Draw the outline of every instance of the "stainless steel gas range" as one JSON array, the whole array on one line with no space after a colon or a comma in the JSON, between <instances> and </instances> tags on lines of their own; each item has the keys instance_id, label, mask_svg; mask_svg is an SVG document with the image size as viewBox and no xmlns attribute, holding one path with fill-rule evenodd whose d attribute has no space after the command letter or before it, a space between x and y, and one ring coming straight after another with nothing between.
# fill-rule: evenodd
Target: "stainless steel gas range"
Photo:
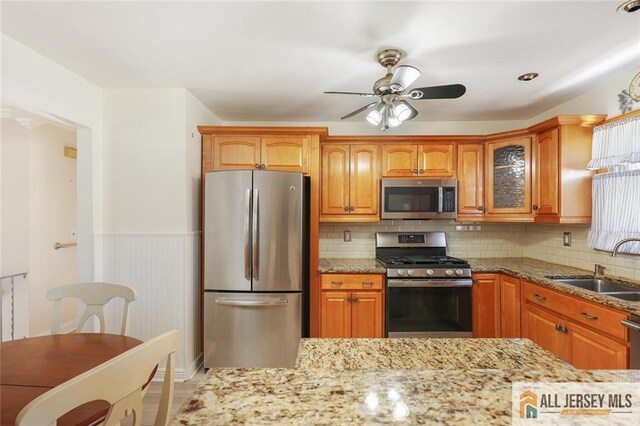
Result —
<instances>
[{"instance_id":1,"label":"stainless steel gas range","mask_svg":"<svg viewBox=\"0 0 640 426\"><path fill-rule=\"evenodd\" d=\"M470 265L466 261L446 255L446 234L442 232L408 232L406 233L376 233L376 255L378 262L385 266L387 279L386 296L386 325L388 337L472 337L472 282Z\"/></svg>"}]
</instances>

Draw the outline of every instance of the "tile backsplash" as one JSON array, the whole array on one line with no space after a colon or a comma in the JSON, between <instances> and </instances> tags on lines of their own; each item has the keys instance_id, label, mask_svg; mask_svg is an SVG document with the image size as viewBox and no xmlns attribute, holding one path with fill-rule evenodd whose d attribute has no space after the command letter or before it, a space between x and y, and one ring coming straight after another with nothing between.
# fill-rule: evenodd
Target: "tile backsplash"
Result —
<instances>
[{"instance_id":1,"label":"tile backsplash","mask_svg":"<svg viewBox=\"0 0 640 426\"><path fill-rule=\"evenodd\" d=\"M331 258L339 257L368 258L375 257L375 232L436 231L443 231L447 232L448 254L458 257L521 257L525 226L521 224L489 224L457 225L452 221L441 220L423 221L384 220L375 224L334 224L322 223L320 229L320 257ZM346 229L351 231L352 242L343 242L343 233ZM480 230L469 230L469 228L480 228ZM460 227L467 230L455 230Z\"/></svg>"},{"instance_id":2,"label":"tile backsplash","mask_svg":"<svg viewBox=\"0 0 640 426\"><path fill-rule=\"evenodd\" d=\"M485 224L461 225L451 221L421 221L385 220L374 224L339 224L323 223L320 227L320 257L327 258L345 257L352 258L371 258L375 256L375 232L442 231L447 232L448 244L448 255L464 258L527 257L584 269L592 271L596 263L605 265L607 274L640 280L640 256L622 255L612 258L609 253L594 250L587 247L586 243L589 225L500 224ZM563 245L563 232L572 232L572 245L568 247ZM344 242L343 237L345 229L351 231L351 242Z\"/></svg>"}]
</instances>

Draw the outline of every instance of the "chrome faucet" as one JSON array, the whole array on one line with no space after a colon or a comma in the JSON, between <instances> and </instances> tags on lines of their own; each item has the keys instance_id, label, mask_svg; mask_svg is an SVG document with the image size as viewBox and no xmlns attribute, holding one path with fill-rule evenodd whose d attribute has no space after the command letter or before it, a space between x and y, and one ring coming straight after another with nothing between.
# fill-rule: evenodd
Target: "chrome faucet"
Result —
<instances>
[{"instance_id":1,"label":"chrome faucet","mask_svg":"<svg viewBox=\"0 0 640 426\"><path fill-rule=\"evenodd\" d=\"M620 246L626 243L634 241L640 242L640 238L625 238L627 239L623 239L616 243L614 247L612 252L611 257L615 257Z\"/></svg>"}]
</instances>

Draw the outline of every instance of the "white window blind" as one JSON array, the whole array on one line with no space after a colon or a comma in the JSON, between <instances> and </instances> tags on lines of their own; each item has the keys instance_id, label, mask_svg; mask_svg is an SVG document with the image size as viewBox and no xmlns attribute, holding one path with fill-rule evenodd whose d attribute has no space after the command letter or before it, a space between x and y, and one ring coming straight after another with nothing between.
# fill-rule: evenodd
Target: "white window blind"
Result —
<instances>
[{"instance_id":1,"label":"white window blind","mask_svg":"<svg viewBox=\"0 0 640 426\"><path fill-rule=\"evenodd\" d=\"M600 126L595 127L593 131L593 139L592 158L587 168L593 170L613 167L627 163L640 163L640 113L626 118Z\"/></svg>"},{"instance_id":2,"label":"white window blind","mask_svg":"<svg viewBox=\"0 0 640 426\"><path fill-rule=\"evenodd\" d=\"M619 241L626 238L640 238L640 169L595 175L593 179L593 191L592 220L591 229L588 235L588 246L600 250L612 251L615 244ZM629 242L620 247L618 252L640 254L640 242Z\"/></svg>"}]
</instances>

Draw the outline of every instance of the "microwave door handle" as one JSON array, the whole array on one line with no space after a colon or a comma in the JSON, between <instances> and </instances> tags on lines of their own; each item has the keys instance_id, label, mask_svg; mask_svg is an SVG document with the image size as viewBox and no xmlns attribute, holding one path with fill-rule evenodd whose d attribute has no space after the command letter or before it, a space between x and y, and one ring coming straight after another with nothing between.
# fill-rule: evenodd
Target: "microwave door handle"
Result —
<instances>
[{"instance_id":1,"label":"microwave door handle","mask_svg":"<svg viewBox=\"0 0 640 426\"><path fill-rule=\"evenodd\" d=\"M440 186L438 188L438 213L442 213L443 211L443 188L444 187Z\"/></svg>"}]
</instances>

